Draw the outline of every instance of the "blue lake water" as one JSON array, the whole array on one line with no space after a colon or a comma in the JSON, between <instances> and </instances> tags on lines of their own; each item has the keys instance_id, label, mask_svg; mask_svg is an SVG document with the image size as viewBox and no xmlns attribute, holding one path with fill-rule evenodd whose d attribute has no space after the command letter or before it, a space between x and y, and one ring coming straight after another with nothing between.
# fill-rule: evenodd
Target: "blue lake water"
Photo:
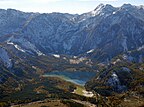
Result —
<instances>
[{"instance_id":1,"label":"blue lake water","mask_svg":"<svg viewBox=\"0 0 144 107\"><path fill-rule=\"evenodd\" d=\"M85 85L86 82L92 78L95 77L96 73L96 72L81 71L76 71L72 72L66 71L54 71L52 72L47 73L43 76L52 77L59 77L67 81L80 85Z\"/></svg>"}]
</instances>

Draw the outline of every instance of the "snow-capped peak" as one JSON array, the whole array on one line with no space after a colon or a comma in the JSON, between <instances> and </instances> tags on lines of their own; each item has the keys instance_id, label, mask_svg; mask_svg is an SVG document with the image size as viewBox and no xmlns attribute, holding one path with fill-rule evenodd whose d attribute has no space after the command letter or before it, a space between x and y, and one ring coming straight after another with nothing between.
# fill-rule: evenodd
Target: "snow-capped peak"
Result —
<instances>
[{"instance_id":1,"label":"snow-capped peak","mask_svg":"<svg viewBox=\"0 0 144 107\"><path fill-rule=\"evenodd\" d=\"M95 9L95 11L100 9L104 7L105 5L101 3L101 4L98 5Z\"/></svg>"},{"instance_id":2,"label":"snow-capped peak","mask_svg":"<svg viewBox=\"0 0 144 107\"><path fill-rule=\"evenodd\" d=\"M94 10L95 11L90 12L94 15L92 16L95 16L99 14L103 15L105 13L109 13L110 11L110 13L115 11L116 7L115 9L112 5L106 4L107 5L101 4L97 6Z\"/></svg>"},{"instance_id":3,"label":"snow-capped peak","mask_svg":"<svg viewBox=\"0 0 144 107\"><path fill-rule=\"evenodd\" d=\"M96 15L100 14L105 6L104 4L101 4L99 5L91 12L92 16L96 16Z\"/></svg>"}]
</instances>

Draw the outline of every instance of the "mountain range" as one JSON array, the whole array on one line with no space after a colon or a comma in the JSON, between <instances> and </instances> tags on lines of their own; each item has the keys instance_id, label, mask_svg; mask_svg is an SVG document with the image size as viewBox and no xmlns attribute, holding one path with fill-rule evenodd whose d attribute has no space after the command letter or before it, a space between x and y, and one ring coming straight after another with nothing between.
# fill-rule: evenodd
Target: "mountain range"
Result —
<instances>
[{"instance_id":1,"label":"mountain range","mask_svg":"<svg viewBox=\"0 0 144 107\"><path fill-rule=\"evenodd\" d=\"M105 53L107 58L110 59L118 54L131 50L137 49L144 44L144 40L143 36L144 30L143 26L144 24L144 11L142 6L133 6L129 4L125 4L122 6L117 8L110 5L105 5L101 4L93 10L85 14L78 15L59 13L39 14L41 13L26 13L16 10L10 9L4 10L0 10L0 15L1 31L0 35L1 39L1 43L5 41L14 43L19 46L25 50L29 50L34 51L38 50L44 54L50 54L48 53L56 54L60 54L77 55L85 53L88 51L93 49L96 50L100 49ZM113 53L111 50L109 49L113 49Z\"/></svg>"},{"instance_id":2,"label":"mountain range","mask_svg":"<svg viewBox=\"0 0 144 107\"><path fill-rule=\"evenodd\" d=\"M28 13L17 10L11 9L3 10L5 9L0 9L0 85L1 94L4 95L11 90L16 90L16 86L21 89L29 80L38 76L46 72L57 70L65 70L69 71L86 70L93 72L94 70L98 74L91 80L86 83L87 89L95 91L103 95L110 95L114 92L119 93L132 89L132 81L140 85L138 86L143 86L143 79L139 82L137 81L143 77L136 75L143 75L144 49L144 6L136 6L129 4L125 4L120 7L114 7L108 4L99 4L94 10L80 15L76 14L60 13ZM110 86L111 88L101 89L99 92L99 87L104 87ZM136 72L139 68L141 70L136 73ZM130 76L129 77L125 76L125 74ZM129 82L127 82L127 77L129 80ZM7 89L5 88L10 87Z\"/></svg>"}]
</instances>

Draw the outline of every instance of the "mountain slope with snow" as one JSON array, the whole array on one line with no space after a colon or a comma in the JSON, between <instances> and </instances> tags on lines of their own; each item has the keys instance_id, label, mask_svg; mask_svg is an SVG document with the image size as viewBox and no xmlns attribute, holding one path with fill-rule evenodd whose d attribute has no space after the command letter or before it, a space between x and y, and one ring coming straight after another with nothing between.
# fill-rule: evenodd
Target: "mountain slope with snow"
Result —
<instances>
[{"instance_id":1,"label":"mountain slope with snow","mask_svg":"<svg viewBox=\"0 0 144 107\"><path fill-rule=\"evenodd\" d=\"M77 55L85 53L90 50L94 49L98 52L97 50L101 50L105 54L106 58L105 59L110 59L115 56L123 52L136 49L136 48L141 47L144 43L143 32L144 34L144 9L140 6L134 6L129 4L125 4L120 7L114 7L110 5L105 5L101 4L92 11L80 15L76 15L57 13L44 14L34 13L26 13L15 10L10 9L6 10L0 10L1 19L0 21L1 25L0 26L2 30L0 37L2 42L8 41L18 43L22 48L23 41L25 41L32 46L37 50L46 55L50 53L53 54L60 54ZM102 60L100 61L106 61Z\"/></svg>"}]
</instances>

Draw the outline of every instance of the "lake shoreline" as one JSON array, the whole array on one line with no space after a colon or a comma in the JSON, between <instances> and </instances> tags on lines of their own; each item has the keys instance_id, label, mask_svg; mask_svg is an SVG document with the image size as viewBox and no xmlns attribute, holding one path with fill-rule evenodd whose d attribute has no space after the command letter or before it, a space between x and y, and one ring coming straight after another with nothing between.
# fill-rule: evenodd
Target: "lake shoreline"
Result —
<instances>
[{"instance_id":1,"label":"lake shoreline","mask_svg":"<svg viewBox=\"0 0 144 107\"><path fill-rule=\"evenodd\" d=\"M41 77L54 77L62 79L68 82L69 82L73 83L77 85L84 86L86 84L81 84L76 82L73 80L69 78L63 77L65 76L52 75L44 75Z\"/></svg>"},{"instance_id":2,"label":"lake shoreline","mask_svg":"<svg viewBox=\"0 0 144 107\"><path fill-rule=\"evenodd\" d=\"M96 72L82 71L73 72L63 71L51 71L53 72L49 72L43 75L43 77L57 77L69 82L71 82L78 85L83 86L84 86L87 81L88 81L96 75Z\"/></svg>"},{"instance_id":3,"label":"lake shoreline","mask_svg":"<svg viewBox=\"0 0 144 107\"><path fill-rule=\"evenodd\" d=\"M71 93L73 93L87 97L93 97L94 95L91 91L87 91L84 86L86 84L80 84L69 78L62 75L56 75L52 74L54 75L43 75L43 77L54 77L59 78L65 81L70 82L76 85L76 89Z\"/></svg>"}]
</instances>

